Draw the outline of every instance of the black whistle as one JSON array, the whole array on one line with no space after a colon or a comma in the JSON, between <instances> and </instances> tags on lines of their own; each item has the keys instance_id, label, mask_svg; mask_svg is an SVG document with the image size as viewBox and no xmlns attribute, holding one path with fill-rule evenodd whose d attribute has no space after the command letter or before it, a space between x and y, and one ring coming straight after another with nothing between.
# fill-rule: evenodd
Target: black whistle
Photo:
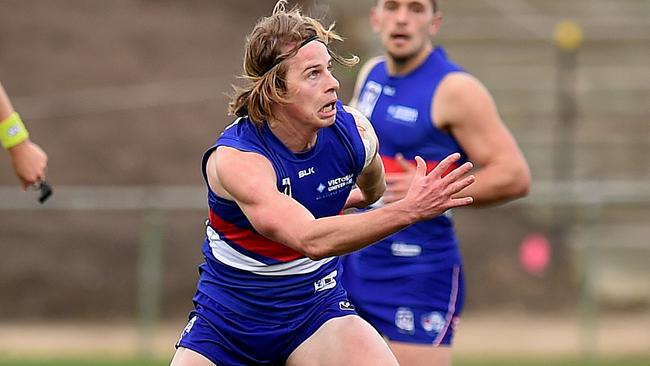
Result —
<instances>
[{"instance_id":1,"label":"black whistle","mask_svg":"<svg viewBox=\"0 0 650 366\"><path fill-rule=\"evenodd\" d=\"M53 194L53 190L51 186L47 182L43 181L39 181L36 185L36 189L41 193L39 193L38 202L42 204Z\"/></svg>"}]
</instances>

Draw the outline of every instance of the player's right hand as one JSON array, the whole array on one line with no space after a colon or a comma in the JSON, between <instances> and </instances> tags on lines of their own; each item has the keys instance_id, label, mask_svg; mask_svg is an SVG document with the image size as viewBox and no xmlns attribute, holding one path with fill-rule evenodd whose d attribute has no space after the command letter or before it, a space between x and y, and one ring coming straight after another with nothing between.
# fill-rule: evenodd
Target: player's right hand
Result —
<instances>
[{"instance_id":1,"label":"player's right hand","mask_svg":"<svg viewBox=\"0 0 650 366\"><path fill-rule=\"evenodd\" d=\"M40 146L28 140L27 140L9 149L9 153L11 157L13 166L16 174L20 180L24 190L44 179L48 159L47 155Z\"/></svg>"}]
</instances>

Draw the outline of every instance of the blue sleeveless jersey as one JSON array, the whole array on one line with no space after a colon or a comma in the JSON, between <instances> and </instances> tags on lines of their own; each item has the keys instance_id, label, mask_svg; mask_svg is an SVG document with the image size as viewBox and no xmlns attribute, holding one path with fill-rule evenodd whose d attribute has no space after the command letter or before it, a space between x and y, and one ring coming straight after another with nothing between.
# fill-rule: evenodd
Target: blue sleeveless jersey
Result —
<instances>
[{"instance_id":1,"label":"blue sleeveless jersey","mask_svg":"<svg viewBox=\"0 0 650 366\"><path fill-rule=\"evenodd\" d=\"M199 267L200 279L194 301L200 303L208 298L236 313L265 322L283 323L298 316L308 307L344 291L336 279L341 272L338 256L315 261L310 259L282 244L268 239L258 233L235 202L218 197L208 186L209 217L203 251L205 262ZM365 158L364 147L353 117L344 111L341 102L336 103L336 119L333 125L320 130L314 148L302 153L293 153L273 134L267 124L258 127L247 118L240 118L223 132L214 145L204 155L202 165L204 178L207 183L206 162L212 151L220 146L228 146L243 151L256 153L265 157L271 162L277 178L276 183L278 191L288 195L303 205L317 218L340 214L346 200L364 164ZM249 169L245 165L239 169Z\"/></svg>"},{"instance_id":2,"label":"blue sleeveless jersey","mask_svg":"<svg viewBox=\"0 0 650 366\"><path fill-rule=\"evenodd\" d=\"M438 86L445 76L454 72L464 72L461 68L450 61L441 47L436 47L423 64L405 76L391 76L387 73L386 62L382 60L371 69L361 89L357 107L372 123L379 139L380 153L387 173L403 171L394 159L396 154L400 153L415 165L414 157L418 155L427 161L429 170L445 157L454 152L460 152L462 156L459 164L464 163L467 159L465 154L453 136L447 132L436 128L432 119L432 100ZM448 212L432 220L415 224L357 253L350 258L359 270L358 277L378 279L447 269L461 262L450 213Z\"/></svg>"}]
</instances>

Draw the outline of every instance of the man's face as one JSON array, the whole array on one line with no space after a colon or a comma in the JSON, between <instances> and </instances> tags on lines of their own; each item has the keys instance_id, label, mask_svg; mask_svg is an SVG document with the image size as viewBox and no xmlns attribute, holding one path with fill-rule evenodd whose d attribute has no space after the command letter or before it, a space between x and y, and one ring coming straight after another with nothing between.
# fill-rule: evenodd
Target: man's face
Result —
<instances>
[{"instance_id":1,"label":"man's face","mask_svg":"<svg viewBox=\"0 0 650 366\"><path fill-rule=\"evenodd\" d=\"M335 104L339 87L339 83L332 74L332 60L325 45L318 41L311 41L300 49L297 54L286 61L288 68L286 77L287 93L290 103L284 107L284 114L288 117L317 128L325 127L334 123L336 112Z\"/></svg>"},{"instance_id":2,"label":"man's face","mask_svg":"<svg viewBox=\"0 0 650 366\"><path fill-rule=\"evenodd\" d=\"M412 58L425 50L430 44L430 37L436 34L439 28L441 18L438 13L434 14L432 0L379 0L377 6L371 10L371 23L374 31L379 33L380 39L388 54L395 60L404 61Z\"/></svg>"}]
</instances>

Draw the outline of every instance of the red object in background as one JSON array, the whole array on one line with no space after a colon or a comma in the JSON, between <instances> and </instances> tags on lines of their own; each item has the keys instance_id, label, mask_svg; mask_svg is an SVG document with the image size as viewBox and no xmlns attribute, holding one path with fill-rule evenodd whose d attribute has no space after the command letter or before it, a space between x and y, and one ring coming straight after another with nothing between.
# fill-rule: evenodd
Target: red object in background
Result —
<instances>
[{"instance_id":1,"label":"red object in background","mask_svg":"<svg viewBox=\"0 0 650 366\"><path fill-rule=\"evenodd\" d=\"M531 233L522 240L519 250L519 260L522 267L528 272L532 274L539 275L543 274L549 264L552 250L548 241L544 235L540 233Z\"/></svg>"}]
</instances>

